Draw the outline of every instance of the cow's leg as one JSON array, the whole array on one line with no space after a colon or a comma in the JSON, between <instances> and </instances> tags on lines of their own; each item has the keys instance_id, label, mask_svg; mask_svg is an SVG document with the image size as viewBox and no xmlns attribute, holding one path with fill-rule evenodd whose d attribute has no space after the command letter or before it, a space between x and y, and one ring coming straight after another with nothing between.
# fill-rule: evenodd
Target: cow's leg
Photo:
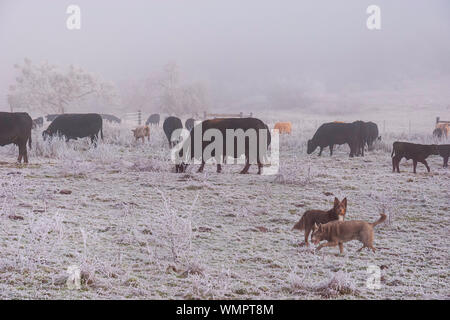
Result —
<instances>
[{"instance_id":1,"label":"cow's leg","mask_svg":"<svg viewBox=\"0 0 450 320\"><path fill-rule=\"evenodd\" d=\"M329 145L330 151L330 156L334 155L333 154L333 149L334 145L332 144Z\"/></svg>"},{"instance_id":2,"label":"cow's leg","mask_svg":"<svg viewBox=\"0 0 450 320\"><path fill-rule=\"evenodd\" d=\"M397 158L396 161L397 173L400 173L399 165L401 160L401 158Z\"/></svg>"},{"instance_id":3,"label":"cow's leg","mask_svg":"<svg viewBox=\"0 0 450 320\"><path fill-rule=\"evenodd\" d=\"M203 160L197 172L200 173L202 173L205 165L205 163Z\"/></svg>"},{"instance_id":4,"label":"cow's leg","mask_svg":"<svg viewBox=\"0 0 450 320\"><path fill-rule=\"evenodd\" d=\"M430 172L430 166L429 168L428 164L426 160L422 160L424 161L420 161L426 166L428 172Z\"/></svg>"},{"instance_id":5,"label":"cow's leg","mask_svg":"<svg viewBox=\"0 0 450 320\"><path fill-rule=\"evenodd\" d=\"M19 154L17 162L18 160L18 163L21 163L23 155L23 146L20 144L18 145L19 149Z\"/></svg>"},{"instance_id":6,"label":"cow's leg","mask_svg":"<svg viewBox=\"0 0 450 320\"><path fill-rule=\"evenodd\" d=\"M448 162L449 156L447 156L443 158L443 166L444 168L448 167Z\"/></svg>"},{"instance_id":7,"label":"cow's leg","mask_svg":"<svg viewBox=\"0 0 450 320\"><path fill-rule=\"evenodd\" d=\"M261 175L262 173L263 164L259 161L258 162L258 175Z\"/></svg>"},{"instance_id":8,"label":"cow's leg","mask_svg":"<svg viewBox=\"0 0 450 320\"><path fill-rule=\"evenodd\" d=\"M24 163L27 164L28 164L28 159L27 150L26 141L24 144L23 151L23 155Z\"/></svg>"},{"instance_id":9,"label":"cow's leg","mask_svg":"<svg viewBox=\"0 0 450 320\"><path fill-rule=\"evenodd\" d=\"M396 157L394 157L396 156L392 157L392 168L393 166L392 172L395 172L396 168Z\"/></svg>"},{"instance_id":10,"label":"cow's leg","mask_svg":"<svg viewBox=\"0 0 450 320\"><path fill-rule=\"evenodd\" d=\"M240 173L241 174L247 174L250 166L249 162L249 158L247 156L246 158L246 163L243 169Z\"/></svg>"},{"instance_id":11,"label":"cow's leg","mask_svg":"<svg viewBox=\"0 0 450 320\"><path fill-rule=\"evenodd\" d=\"M416 173L417 161L418 160L413 159L413 173Z\"/></svg>"},{"instance_id":12,"label":"cow's leg","mask_svg":"<svg viewBox=\"0 0 450 320\"><path fill-rule=\"evenodd\" d=\"M217 165L217 173L221 173L222 167L221 169L221 165L219 162Z\"/></svg>"},{"instance_id":13,"label":"cow's leg","mask_svg":"<svg viewBox=\"0 0 450 320\"><path fill-rule=\"evenodd\" d=\"M322 145L321 147L320 145L320 150L318 156L321 156L323 149Z\"/></svg>"}]
</instances>

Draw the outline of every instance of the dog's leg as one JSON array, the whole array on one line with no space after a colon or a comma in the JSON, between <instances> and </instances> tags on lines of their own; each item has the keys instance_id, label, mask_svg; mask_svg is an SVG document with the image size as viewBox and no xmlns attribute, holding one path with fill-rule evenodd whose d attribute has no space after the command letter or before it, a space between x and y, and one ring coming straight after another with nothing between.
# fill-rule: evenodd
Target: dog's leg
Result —
<instances>
[{"instance_id":1,"label":"dog's leg","mask_svg":"<svg viewBox=\"0 0 450 320\"><path fill-rule=\"evenodd\" d=\"M341 254L343 254L344 250L343 244L341 241L339 244L338 242L340 253Z\"/></svg>"},{"instance_id":2,"label":"dog's leg","mask_svg":"<svg viewBox=\"0 0 450 320\"><path fill-rule=\"evenodd\" d=\"M309 242L308 241L309 235L311 231L311 229L307 228L305 228L305 245L308 246L309 246Z\"/></svg>"},{"instance_id":3,"label":"dog's leg","mask_svg":"<svg viewBox=\"0 0 450 320\"><path fill-rule=\"evenodd\" d=\"M327 242L327 243L319 245L319 247L317 247L316 251L319 251L321 248L326 247L333 247L339 244L336 242Z\"/></svg>"},{"instance_id":4,"label":"dog's leg","mask_svg":"<svg viewBox=\"0 0 450 320\"><path fill-rule=\"evenodd\" d=\"M365 245L364 245L359 249L356 251L359 252L367 246Z\"/></svg>"}]
</instances>

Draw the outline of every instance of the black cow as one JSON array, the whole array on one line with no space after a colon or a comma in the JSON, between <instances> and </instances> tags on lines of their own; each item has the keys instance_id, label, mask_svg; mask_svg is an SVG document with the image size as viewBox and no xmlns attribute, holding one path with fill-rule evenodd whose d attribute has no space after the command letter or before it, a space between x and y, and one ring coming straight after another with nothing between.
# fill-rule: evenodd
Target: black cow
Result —
<instances>
[{"instance_id":1,"label":"black cow","mask_svg":"<svg viewBox=\"0 0 450 320\"><path fill-rule=\"evenodd\" d=\"M397 169L398 174L400 172L399 167L399 163L404 156L408 160L413 158L413 172L416 173L417 162L422 162L430 173L430 169L427 163L426 158L431 155L439 155L438 145L427 145L417 144L405 142L399 142L397 141L393 143L393 150L391 156L392 157L393 173Z\"/></svg>"},{"instance_id":2,"label":"black cow","mask_svg":"<svg viewBox=\"0 0 450 320\"><path fill-rule=\"evenodd\" d=\"M191 131L192 127L193 128L195 124L195 119L191 118L190 118L186 120L185 123L185 128L189 131Z\"/></svg>"},{"instance_id":3,"label":"black cow","mask_svg":"<svg viewBox=\"0 0 450 320\"><path fill-rule=\"evenodd\" d=\"M442 145L438 145L438 147L439 155L443 157L443 168L448 167L448 161L450 154L450 144L446 144Z\"/></svg>"},{"instance_id":4,"label":"black cow","mask_svg":"<svg viewBox=\"0 0 450 320\"><path fill-rule=\"evenodd\" d=\"M118 123L120 124L122 120L117 117L113 115L107 114L101 114L102 119L108 121L112 123Z\"/></svg>"},{"instance_id":5,"label":"black cow","mask_svg":"<svg viewBox=\"0 0 450 320\"><path fill-rule=\"evenodd\" d=\"M32 121L32 128L34 129L39 127L39 128L43 126L43 117L39 117L33 120Z\"/></svg>"},{"instance_id":6,"label":"black cow","mask_svg":"<svg viewBox=\"0 0 450 320\"><path fill-rule=\"evenodd\" d=\"M435 128L433 131L433 136L439 139L441 139L443 136L443 132L442 128Z\"/></svg>"},{"instance_id":7,"label":"black cow","mask_svg":"<svg viewBox=\"0 0 450 320\"><path fill-rule=\"evenodd\" d=\"M10 144L16 144L19 148L19 154L18 161L20 164L23 158L24 163L28 163L27 146L27 141L30 149L32 141L31 135L32 125L32 119L28 113L18 113L0 112L0 146L4 146Z\"/></svg>"},{"instance_id":8,"label":"black cow","mask_svg":"<svg viewBox=\"0 0 450 320\"><path fill-rule=\"evenodd\" d=\"M262 162L267 155L267 150L270 144L271 140L270 132L267 125L260 120L255 118L224 118L218 119L206 120L196 125L190 132L189 137L185 140L179 153L180 158L189 161L193 159L201 160L201 164L197 172L202 172L204 168L205 162L210 159L205 157L217 158L217 172L221 173L221 162L226 163L226 158L229 157L236 159L245 154L245 165L240 174L247 174L251 164L256 162L258 165L258 174L261 174ZM219 131L223 140L221 142L223 150L212 150L210 155L204 155L205 148L212 143L216 143L216 137L206 137L204 133L214 133L209 129L214 129ZM185 172L188 163L181 161L175 167L176 172ZM227 150L227 137L234 140L234 150ZM201 143L201 148L195 148L195 143ZM216 155L216 151L222 153ZM230 132L235 134L230 136ZM185 150L187 154L183 154ZM261 146L264 149L260 150ZM262 144L266 142L265 146Z\"/></svg>"},{"instance_id":9,"label":"black cow","mask_svg":"<svg viewBox=\"0 0 450 320\"><path fill-rule=\"evenodd\" d=\"M58 136L64 136L66 140L90 137L93 143L97 141L99 132L103 140L103 132L102 127L103 121L101 115L94 113L90 113L88 114L63 114L58 116L42 134L45 141L47 137Z\"/></svg>"},{"instance_id":10,"label":"black cow","mask_svg":"<svg viewBox=\"0 0 450 320\"><path fill-rule=\"evenodd\" d=\"M50 114L46 116L46 121L50 122L56 119L60 114Z\"/></svg>"},{"instance_id":11,"label":"black cow","mask_svg":"<svg viewBox=\"0 0 450 320\"><path fill-rule=\"evenodd\" d=\"M168 116L165 120L163 124L163 130L169 142L169 147L172 148L176 143L179 139L179 137L172 137L173 133L178 129L182 129L183 127L181 120L179 118L172 116Z\"/></svg>"},{"instance_id":12,"label":"black cow","mask_svg":"<svg viewBox=\"0 0 450 320\"><path fill-rule=\"evenodd\" d=\"M151 115L150 115L146 122L146 125L155 125L159 126L160 120L160 115L158 114L153 114Z\"/></svg>"},{"instance_id":13,"label":"black cow","mask_svg":"<svg viewBox=\"0 0 450 320\"><path fill-rule=\"evenodd\" d=\"M358 126L352 123L325 123L320 126L317 130L312 139L308 140L307 149L307 154L311 154L320 146L319 157L325 147L329 146L330 150L330 157L333 153L333 149L334 145L348 144L350 148L350 152L349 156L352 157L357 154L357 148L359 144L358 130Z\"/></svg>"}]
</instances>

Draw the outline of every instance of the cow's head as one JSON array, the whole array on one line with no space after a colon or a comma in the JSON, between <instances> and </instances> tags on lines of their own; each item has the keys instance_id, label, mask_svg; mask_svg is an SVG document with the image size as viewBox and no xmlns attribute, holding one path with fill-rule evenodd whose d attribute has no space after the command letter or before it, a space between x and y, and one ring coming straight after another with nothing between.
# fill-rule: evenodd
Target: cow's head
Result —
<instances>
[{"instance_id":1,"label":"cow's head","mask_svg":"<svg viewBox=\"0 0 450 320\"><path fill-rule=\"evenodd\" d=\"M314 152L317 147L317 146L312 140L308 140L307 147L307 154L312 154L310 153Z\"/></svg>"},{"instance_id":2,"label":"cow's head","mask_svg":"<svg viewBox=\"0 0 450 320\"><path fill-rule=\"evenodd\" d=\"M47 139L48 138L52 136L51 130L50 132L49 129L47 129L43 131L42 134L43 140L46 141Z\"/></svg>"}]
</instances>

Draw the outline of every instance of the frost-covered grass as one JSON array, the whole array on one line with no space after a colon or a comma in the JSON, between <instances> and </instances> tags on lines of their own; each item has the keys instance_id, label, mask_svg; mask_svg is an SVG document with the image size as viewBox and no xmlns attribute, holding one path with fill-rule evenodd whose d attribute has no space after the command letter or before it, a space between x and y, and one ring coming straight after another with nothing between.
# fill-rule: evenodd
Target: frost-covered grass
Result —
<instances>
[{"instance_id":1,"label":"frost-covered grass","mask_svg":"<svg viewBox=\"0 0 450 320\"><path fill-rule=\"evenodd\" d=\"M250 167L250 175L239 175L242 165L225 165L221 174L215 173L215 166L207 165L203 174L196 173L197 166L191 166L187 173L175 175L163 129L151 127L151 143L135 142L128 126L104 125L105 139L95 148L86 140L66 142L55 139L50 143L43 142L39 131L34 132L29 166L16 165L17 148L10 146L0 148L0 298L85 299L101 298L152 299L242 298L249 299L388 299L449 298L449 243L450 170L442 168L442 158L433 155L429 159L431 174L419 163L417 175L412 174L412 162L401 161L401 174L392 173L390 154L393 140L401 140L434 143L431 134L387 130L375 148L363 158L348 158L348 146L339 146L331 159L326 148L321 157L306 154L306 142L315 130L316 122L293 119L293 135L280 137L280 173L273 176L257 176L255 166ZM381 211L390 218L375 230L376 253L365 251L355 253L361 244L354 240L344 245L344 255L338 255L338 248L325 248L317 253L311 248L298 247L304 233L290 230L306 209L329 209L335 196L348 198L347 219L377 220ZM65 284L67 267L75 265L81 269L82 290L69 290ZM366 288L368 265L377 265L382 269L381 290ZM280 118L263 119L272 126Z\"/></svg>"}]
</instances>

